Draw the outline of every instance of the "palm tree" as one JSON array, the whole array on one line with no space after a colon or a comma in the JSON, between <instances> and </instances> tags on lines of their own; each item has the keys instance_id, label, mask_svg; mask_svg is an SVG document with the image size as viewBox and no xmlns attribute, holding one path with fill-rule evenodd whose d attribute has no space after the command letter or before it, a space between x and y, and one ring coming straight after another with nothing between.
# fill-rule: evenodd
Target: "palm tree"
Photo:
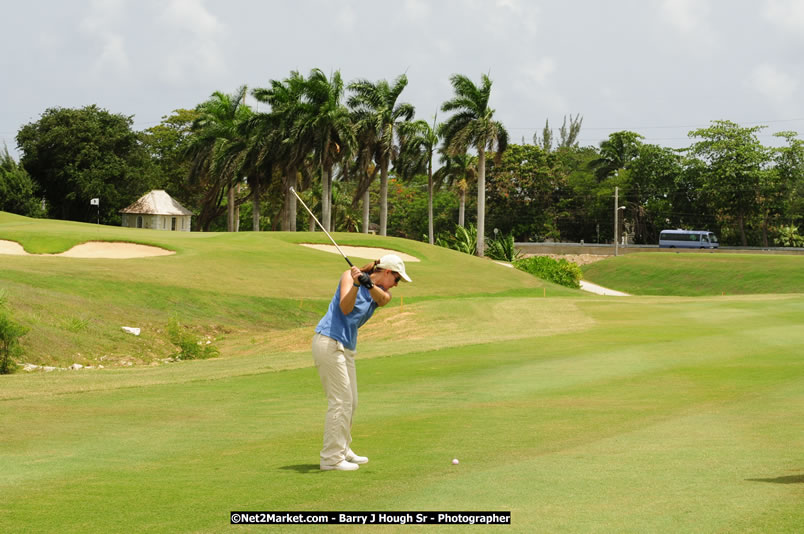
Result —
<instances>
[{"instance_id":1,"label":"palm tree","mask_svg":"<svg viewBox=\"0 0 804 534\"><path fill-rule=\"evenodd\" d=\"M627 169L631 161L639 155L639 149L643 136L634 132L628 131L621 131L610 134L608 138L600 143L600 157L590 162L589 165L594 171L599 182L610 176L620 169Z\"/></svg>"},{"instance_id":2,"label":"palm tree","mask_svg":"<svg viewBox=\"0 0 804 534\"><path fill-rule=\"evenodd\" d=\"M271 113L260 113L258 118L259 124L257 128L264 140L264 147L271 151L271 155L277 164L282 167L284 200L283 202L281 226L283 230L296 231L296 197L288 192L290 187L297 187L298 170L305 156L313 146L310 137L305 138L295 137L293 133L302 109L302 100L306 87L304 77L296 71L292 71L289 77L283 81L271 80L269 88L256 88L251 94L260 102L268 103L271 107ZM268 157L268 152L262 156Z\"/></svg>"},{"instance_id":3,"label":"palm tree","mask_svg":"<svg viewBox=\"0 0 804 534\"><path fill-rule=\"evenodd\" d=\"M388 170L391 163L395 160L397 148L394 143L396 129L403 123L411 120L416 112L414 106L407 103L397 103L398 98L408 83L407 77L403 74L390 84L385 80L380 80L375 83L365 80L358 80L348 86L354 93L349 100L349 105L353 110L361 130L371 132L371 141L376 144L376 153L377 163L380 168L381 188L380 235L387 236L387 216Z\"/></svg>"},{"instance_id":4,"label":"palm tree","mask_svg":"<svg viewBox=\"0 0 804 534\"><path fill-rule=\"evenodd\" d=\"M399 129L400 147L400 153L396 167L399 173L404 177L412 176L418 174L427 173L428 177L428 236L429 244L434 244L433 214L433 192L434 188L433 159L439 140L436 124L436 116L432 126L422 120L402 124Z\"/></svg>"},{"instance_id":5,"label":"palm tree","mask_svg":"<svg viewBox=\"0 0 804 534\"><path fill-rule=\"evenodd\" d=\"M243 103L247 88L243 86L230 96L216 90L211 97L196 108L199 116L192 125L192 138L187 149L187 155L192 161L190 175L191 181L201 184L204 191L199 222L202 230L206 230L212 220L219 214L224 191L229 192L229 204L228 231L235 231L234 210L236 202L234 196L239 179L238 173L241 169L238 163L237 151L234 146L244 142L241 126L251 116L251 109Z\"/></svg>"},{"instance_id":6,"label":"palm tree","mask_svg":"<svg viewBox=\"0 0 804 534\"><path fill-rule=\"evenodd\" d=\"M469 187L469 183L476 180L477 176L477 158L469 154L465 153L454 156L449 156L442 148L440 160L441 166L434 176L434 180L437 185L445 184L458 190L459 200L458 226L465 226L465 213L466 193Z\"/></svg>"},{"instance_id":7,"label":"palm tree","mask_svg":"<svg viewBox=\"0 0 804 534\"><path fill-rule=\"evenodd\" d=\"M355 127L348 109L341 102L345 90L339 70L335 72L329 80L320 69L312 69L307 81L298 119L294 124L293 133L295 138L310 139L317 166L321 170L322 200L322 224L329 232L331 225L331 186L333 166L354 150L356 143Z\"/></svg>"},{"instance_id":8,"label":"palm tree","mask_svg":"<svg viewBox=\"0 0 804 534\"><path fill-rule=\"evenodd\" d=\"M489 105L492 82L487 75L481 75L481 86L477 86L465 76L457 74L449 78L455 92L454 97L443 104L441 109L445 112L456 112L442 126L441 132L447 152L451 155L463 154L471 147L478 151L478 204L477 227L478 236L477 255L482 257L484 253L485 201L485 172L486 150L496 150L498 157L507 148L508 134L503 125L493 119L494 111Z\"/></svg>"}]
</instances>

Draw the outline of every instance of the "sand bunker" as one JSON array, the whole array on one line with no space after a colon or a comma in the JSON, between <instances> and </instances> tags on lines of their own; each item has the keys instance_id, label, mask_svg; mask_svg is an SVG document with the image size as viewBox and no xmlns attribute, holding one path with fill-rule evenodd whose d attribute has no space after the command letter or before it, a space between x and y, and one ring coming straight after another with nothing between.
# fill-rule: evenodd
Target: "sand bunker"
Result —
<instances>
[{"instance_id":1,"label":"sand bunker","mask_svg":"<svg viewBox=\"0 0 804 534\"><path fill-rule=\"evenodd\" d=\"M124 259L142 258L147 257L171 255L175 252L157 247L132 243L116 242L88 242L77 245L62 253L56 254L28 254L20 244L12 241L0 240L0 254L15 255L58 256L77 258Z\"/></svg>"},{"instance_id":2,"label":"sand bunker","mask_svg":"<svg viewBox=\"0 0 804 534\"><path fill-rule=\"evenodd\" d=\"M356 257L371 260L375 260L387 254L395 254L401 258L404 262L420 262L418 258L397 251L380 248L368 247L344 246L339 247L348 257ZM334 245L301 243L300 245L318 250L340 254Z\"/></svg>"}]
</instances>

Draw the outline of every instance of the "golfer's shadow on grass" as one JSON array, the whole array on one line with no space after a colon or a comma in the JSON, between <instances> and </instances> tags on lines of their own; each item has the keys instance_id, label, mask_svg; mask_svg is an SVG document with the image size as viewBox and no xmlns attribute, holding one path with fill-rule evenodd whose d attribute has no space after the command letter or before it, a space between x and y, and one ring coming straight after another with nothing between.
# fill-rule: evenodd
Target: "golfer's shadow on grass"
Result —
<instances>
[{"instance_id":1,"label":"golfer's shadow on grass","mask_svg":"<svg viewBox=\"0 0 804 534\"><path fill-rule=\"evenodd\" d=\"M781 484L800 484L804 483L804 474L800 475L782 476L774 478L765 478L747 479L748 481L761 482Z\"/></svg>"},{"instance_id":2,"label":"golfer's shadow on grass","mask_svg":"<svg viewBox=\"0 0 804 534\"><path fill-rule=\"evenodd\" d=\"M296 465L283 466L279 469L283 469L281 470L295 471L301 474L317 473L321 472L319 464L300 464Z\"/></svg>"}]
</instances>

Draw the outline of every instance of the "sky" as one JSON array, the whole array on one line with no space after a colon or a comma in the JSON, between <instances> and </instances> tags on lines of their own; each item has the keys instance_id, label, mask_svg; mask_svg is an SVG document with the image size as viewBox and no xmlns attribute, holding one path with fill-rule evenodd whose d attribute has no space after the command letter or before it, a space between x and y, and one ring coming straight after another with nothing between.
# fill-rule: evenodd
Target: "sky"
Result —
<instances>
[{"instance_id":1,"label":"sky","mask_svg":"<svg viewBox=\"0 0 804 534\"><path fill-rule=\"evenodd\" d=\"M0 152L4 143L14 158L18 158L15 136L22 125L36 121L48 107L77 108L93 104L114 113L132 116L134 129L143 130L157 124L175 109L194 107L216 91L232 93L243 84L251 90L285 78L295 69L305 75L315 67L329 74L339 69L344 81L393 79L404 73L410 81L399 100L415 105L417 118L430 121L452 94L449 76L459 72L478 83L485 72L493 81L491 106L508 131L512 143L531 142L549 120L556 136L565 116L583 116L579 144L596 146L612 132L629 129L645 136L644 142L677 148L690 145L689 130L706 127L714 120L731 120L743 126L767 125L758 135L764 145L779 145L773 133L791 129L804 137L804 0L370 0L229 0L225 2L201 0L0 0ZM251 106L267 112L265 105L250 99Z\"/></svg>"}]
</instances>

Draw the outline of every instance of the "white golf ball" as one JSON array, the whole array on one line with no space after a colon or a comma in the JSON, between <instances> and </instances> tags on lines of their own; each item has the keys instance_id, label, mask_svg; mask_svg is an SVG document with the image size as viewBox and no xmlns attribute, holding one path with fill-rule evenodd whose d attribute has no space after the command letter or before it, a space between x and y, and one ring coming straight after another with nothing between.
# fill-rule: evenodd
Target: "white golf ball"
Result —
<instances>
[{"instance_id":1,"label":"white golf ball","mask_svg":"<svg viewBox=\"0 0 804 534\"><path fill-rule=\"evenodd\" d=\"M459 464L459 460L457 459L453 459L452 462L453 465L457 465Z\"/></svg>"}]
</instances>

